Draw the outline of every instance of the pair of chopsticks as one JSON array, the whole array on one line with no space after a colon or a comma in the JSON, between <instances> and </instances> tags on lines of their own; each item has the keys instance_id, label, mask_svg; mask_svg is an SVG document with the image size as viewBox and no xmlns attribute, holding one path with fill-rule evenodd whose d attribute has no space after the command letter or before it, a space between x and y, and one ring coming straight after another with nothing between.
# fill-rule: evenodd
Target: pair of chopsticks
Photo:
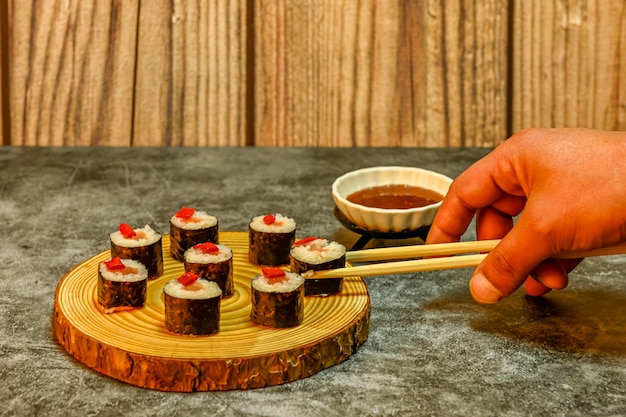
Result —
<instances>
[{"instance_id":1,"label":"pair of chopsticks","mask_svg":"<svg viewBox=\"0 0 626 417\"><path fill-rule=\"evenodd\" d=\"M412 260L379 263L311 272L307 273L306 278L318 279L329 278L339 278L347 276L369 276L410 273L449 269L469 268L477 266L500 241L499 239L489 240L394 247L358 250L346 252L346 262L364 262L385 261L410 258ZM626 254L626 244L586 251L567 252L554 258L568 259L621 254ZM422 257L436 257L425 259L414 259Z\"/></svg>"}]
</instances>

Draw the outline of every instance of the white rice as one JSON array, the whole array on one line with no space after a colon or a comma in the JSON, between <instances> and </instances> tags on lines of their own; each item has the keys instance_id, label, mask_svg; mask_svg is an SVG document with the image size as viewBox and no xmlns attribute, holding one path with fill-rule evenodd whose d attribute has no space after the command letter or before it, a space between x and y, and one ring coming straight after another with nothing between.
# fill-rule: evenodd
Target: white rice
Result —
<instances>
[{"instance_id":1,"label":"white rice","mask_svg":"<svg viewBox=\"0 0 626 417\"><path fill-rule=\"evenodd\" d=\"M112 271L107 268L104 262L99 262L99 271L102 276L106 279L110 281L123 282L135 282L147 279L148 275L147 268L141 263L137 261L129 259L121 259L121 261L125 266L137 269L137 273L131 274L124 274L119 270L114 270Z\"/></svg>"},{"instance_id":2,"label":"white rice","mask_svg":"<svg viewBox=\"0 0 626 417\"><path fill-rule=\"evenodd\" d=\"M193 215L188 219L176 217L176 214L170 218L170 222L175 226L181 229L190 230L196 230L213 227L213 226L217 225L218 221L217 217L210 215L203 211L195 211Z\"/></svg>"},{"instance_id":3,"label":"white rice","mask_svg":"<svg viewBox=\"0 0 626 417\"><path fill-rule=\"evenodd\" d=\"M118 246L123 247L136 247L147 246L155 243L161 239L161 235L155 231L148 225L147 225L142 228L137 228L133 230L137 233L143 232L145 233L145 237L138 239L126 239L119 230L110 234L110 238L113 243Z\"/></svg>"},{"instance_id":4,"label":"white rice","mask_svg":"<svg viewBox=\"0 0 626 417\"><path fill-rule=\"evenodd\" d=\"M199 249L191 248L185 251L184 257L184 261L188 263L204 264L213 263L218 263L226 261L232 258L232 250L228 247L224 245L217 244L215 245L219 248L219 252L211 253L206 253Z\"/></svg>"},{"instance_id":5,"label":"white rice","mask_svg":"<svg viewBox=\"0 0 626 417\"><path fill-rule=\"evenodd\" d=\"M164 292L170 296L177 298L190 299L206 299L219 297L222 293L222 292L217 283L199 277L195 282L188 286L184 286L175 279L168 281L163 288Z\"/></svg>"},{"instance_id":6,"label":"white rice","mask_svg":"<svg viewBox=\"0 0 626 417\"><path fill-rule=\"evenodd\" d=\"M302 285L304 285L304 279L300 274L289 272L285 272L287 280L286 281L273 284L262 274L257 275L252 281L252 287L258 291L267 292L290 292L295 290Z\"/></svg>"},{"instance_id":7,"label":"white rice","mask_svg":"<svg viewBox=\"0 0 626 417\"><path fill-rule=\"evenodd\" d=\"M250 227L254 230L258 232L271 233L286 233L291 232L296 229L296 223L294 219L284 216L277 212L275 215L276 220L275 223L269 225L264 222L263 219L265 215L254 217L250 223Z\"/></svg>"},{"instance_id":8,"label":"white rice","mask_svg":"<svg viewBox=\"0 0 626 417\"><path fill-rule=\"evenodd\" d=\"M297 260L311 264L321 264L342 257L346 252L346 247L337 242L331 242L323 238L319 238L301 245L293 245L290 251L291 256Z\"/></svg>"}]
</instances>

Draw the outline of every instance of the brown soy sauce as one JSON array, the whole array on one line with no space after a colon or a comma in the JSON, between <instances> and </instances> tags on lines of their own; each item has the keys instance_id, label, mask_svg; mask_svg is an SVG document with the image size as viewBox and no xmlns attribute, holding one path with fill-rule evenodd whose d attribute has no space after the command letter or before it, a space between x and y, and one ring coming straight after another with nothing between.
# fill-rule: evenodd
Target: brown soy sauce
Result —
<instances>
[{"instance_id":1,"label":"brown soy sauce","mask_svg":"<svg viewBox=\"0 0 626 417\"><path fill-rule=\"evenodd\" d=\"M422 207L440 202L444 196L432 190L421 187L404 184L389 184L370 187L354 192L347 197L347 201L369 207L387 209L408 209Z\"/></svg>"}]
</instances>

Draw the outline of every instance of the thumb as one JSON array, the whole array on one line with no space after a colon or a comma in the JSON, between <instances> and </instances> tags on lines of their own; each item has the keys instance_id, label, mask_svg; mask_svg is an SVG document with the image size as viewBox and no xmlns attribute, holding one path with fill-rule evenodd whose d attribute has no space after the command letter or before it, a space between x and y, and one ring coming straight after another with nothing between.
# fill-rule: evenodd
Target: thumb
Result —
<instances>
[{"instance_id":1,"label":"thumb","mask_svg":"<svg viewBox=\"0 0 626 417\"><path fill-rule=\"evenodd\" d=\"M525 227L522 214L519 221L501 241L487 256L476 269L470 281L470 291L473 297L477 302L485 304L496 303L513 292L522 285L532 271L545 259L551 256L549 247L545 239L537 239L537 233L533 233L533 228Z\"/></svg>"}]
</instances>

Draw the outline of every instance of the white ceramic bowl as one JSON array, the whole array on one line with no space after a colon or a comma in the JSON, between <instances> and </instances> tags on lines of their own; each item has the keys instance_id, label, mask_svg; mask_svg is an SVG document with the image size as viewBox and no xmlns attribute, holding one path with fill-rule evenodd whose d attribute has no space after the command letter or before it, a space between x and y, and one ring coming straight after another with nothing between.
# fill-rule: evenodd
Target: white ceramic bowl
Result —
<instances>
[{"instance_id":1,"label":"white ceramic bowl","mask_svg":"<svg viewBox=\"0 0 626 417\"><path fill-rule=\"evenodd\" d=\"M421 187L435 191L445 196L453 179L442 174L415 167L387 166L360 169L347 173L336 179L332 186L332 195L337 207L354 225L369 230L384 232L400 232L408 230L416 230L421 227L431 225L441 202L422 207L407 209L385 209L368 207L348 201L347 197L354 192L373 186L392 184L403 184Z\"/></svg>"}]
</instances>

